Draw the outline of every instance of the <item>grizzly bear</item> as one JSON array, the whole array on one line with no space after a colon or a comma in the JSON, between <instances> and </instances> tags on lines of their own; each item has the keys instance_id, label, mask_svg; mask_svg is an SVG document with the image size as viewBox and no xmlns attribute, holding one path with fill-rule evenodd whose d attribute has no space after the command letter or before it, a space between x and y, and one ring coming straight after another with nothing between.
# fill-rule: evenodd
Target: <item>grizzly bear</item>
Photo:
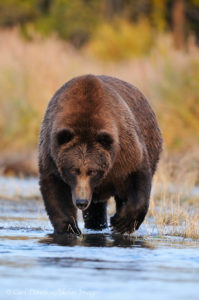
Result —
<instances>
[{"instance_id":1,"label":"grizzly bear","mask_svg":"<svg viewBox=\"0 0 199 300\"><path fill-rule=\"evenodd\" d=\"M133 85L113 77L105 76L84 75L73 79L64 84L55 94L49 103L42 125L39 144L39 162L40 188L47 213L54 228L54 234L65 233L80 234L76 217L77 208L81 209L86 228L98 230L107 227L107 202L110 197L114 197L116 205L116 213L110 220L113 231L120 233L130 233L138 229L143 221L148 210L152 179L157 165L162 147L162 137L153 111L143 94Z\"/></svg>"}]
</instances>

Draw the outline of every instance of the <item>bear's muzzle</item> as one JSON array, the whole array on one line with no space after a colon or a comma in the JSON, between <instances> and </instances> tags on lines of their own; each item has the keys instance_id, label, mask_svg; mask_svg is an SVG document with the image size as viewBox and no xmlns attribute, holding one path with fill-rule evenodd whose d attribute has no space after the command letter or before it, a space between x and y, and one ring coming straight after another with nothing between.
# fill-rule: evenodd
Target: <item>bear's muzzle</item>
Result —
<instances>
[{"instance_id":1,"label":"bear's muzzle","mask_svg":"<svg viewBox=\"0 0 199 300\"><path fill-rule=\"evenodd\" d=\"M90 186L90 178L87 176L77 176L77 183L74 189L73 188L72 194L73 204L78 208L82 210L83 210L87 209L90 204L92 196L92 194Z\"/></svg>"}]
</instances>

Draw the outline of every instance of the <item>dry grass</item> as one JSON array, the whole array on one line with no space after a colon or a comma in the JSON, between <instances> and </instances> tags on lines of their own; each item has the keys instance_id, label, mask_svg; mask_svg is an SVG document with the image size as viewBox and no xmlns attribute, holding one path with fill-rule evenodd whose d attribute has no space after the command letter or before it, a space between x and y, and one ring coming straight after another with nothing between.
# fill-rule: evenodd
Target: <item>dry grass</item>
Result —
<instances>
[{"instance_id":1,"label":"dry grass","mask_svg":"<svg viewBox=\"0 0 199 300\"><path fill-rule=\"evenodd\" d=\"M152 216L152 222L159 234L163 236L167 235L174 236L181 236L185 238L199 239L199 206L198 199L195 197L194 205L189 205L186 201L185 203L183 195L173 193L172 195L168 195L168 197L162 198L161 201L155 199L155 197L152 197L148 216L149 220ZM151 219L150 222L151 225Z\"/></svg>"},{"instance_id":2,"label":"dry grass","mask_svg":"<svg viewBox=\"0 0 199 300\"><path fill-rule=\"evenodd\" d=\"M178 159L174 158L172 160L164 155L160 162L159 167L154 179L153 192L151 197L149 213L146 222L152 223L161 235L165 235L182 236L186 238L199 239L199 189L196 194L193 189L198 186L199 178L199 157L197 149L191 155L189 153Z\"/></svg>"}]
</instances>

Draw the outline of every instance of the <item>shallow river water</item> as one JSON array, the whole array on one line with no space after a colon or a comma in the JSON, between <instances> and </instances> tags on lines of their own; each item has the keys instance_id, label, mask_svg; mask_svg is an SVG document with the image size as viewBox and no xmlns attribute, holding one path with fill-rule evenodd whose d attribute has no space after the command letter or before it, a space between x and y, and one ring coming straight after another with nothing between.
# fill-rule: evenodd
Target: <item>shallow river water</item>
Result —
<instances>
[{"instance_id":1,"label":"shallow river water","mask_svg":"<svg viewBox=\"0 0 199 300\"><path fill-rule=\"evenodd\" d=\"M34 193L37 198L37 181L9 181L0 178L0 190L12 195L14 187L13 182L18 186L18 199L12 200L1 195L0 206L0 299L115 299L182 299L199 299L199 242L166 236L161 237L153 231L146 231L143 225L136 235L128 236L123 236L111 233L109 229L99 232L90 231L83 228L83 224L80 219L80 227L84 234L77 238L70 237L56 238L49 236L52 230L41 201L36 199L31 199L29 192ZM19 190L23 191L21 199Z\"/></svg>"}]
</instances>

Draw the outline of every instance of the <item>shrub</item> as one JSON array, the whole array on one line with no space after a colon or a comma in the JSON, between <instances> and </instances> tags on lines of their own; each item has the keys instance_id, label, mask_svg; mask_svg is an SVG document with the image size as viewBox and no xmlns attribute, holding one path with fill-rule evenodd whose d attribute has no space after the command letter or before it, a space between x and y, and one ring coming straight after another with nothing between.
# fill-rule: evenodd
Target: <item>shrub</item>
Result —
<instances>
[{"instance_id":1,"label":"shrub","mask_svg":"<svg viewBox=\"0 0 199 300\"><path fill-rule=\"evenodd\" d=\"M89 51L93 52L97 57L103 60L108 61L113 61L126 60L134 56L142 56L148 54L150 50L154 43L153 36L153 31L150 25L147 20L143 19L140 20L136 23L130 23L124 20L120 19L116 19L113 24L105 23L100 25L88 46Z\"/></svg>"}]
</instances>

